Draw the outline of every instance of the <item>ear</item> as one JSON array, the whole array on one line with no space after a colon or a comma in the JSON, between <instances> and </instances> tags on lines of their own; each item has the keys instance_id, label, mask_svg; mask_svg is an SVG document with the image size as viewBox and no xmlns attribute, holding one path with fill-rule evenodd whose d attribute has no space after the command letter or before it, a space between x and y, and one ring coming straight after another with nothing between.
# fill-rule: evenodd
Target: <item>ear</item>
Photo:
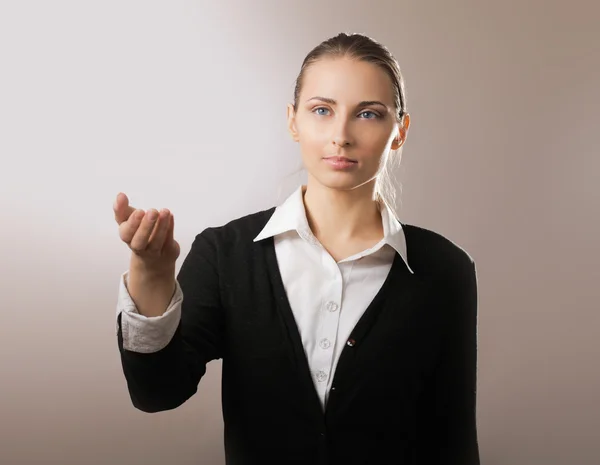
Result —
<instances>
[{"instance_id":1,"label":"ear","mask_svg":"<svg viewBox=\"0 0 600 465\"><path fill-rule=\"evenodd\" d=\"M289 103L287 106L287 118L288 130L292 138L295 142L299 141L298 131L296 125L296 116L293 104Z\"/></svg>"},{"instance_id":2,"label":"ear","mask_svg":"<svg viewBox=\"0 0 600 465\"><path fill-rule=\"evenodd\" d=\"M397 137L393 140L391 148L393 150L398 150L404 143L407 137L408 130L410 125L410 115L407 113L404 115L398 128L398 133Z\"/></svg>"}]
</instances>

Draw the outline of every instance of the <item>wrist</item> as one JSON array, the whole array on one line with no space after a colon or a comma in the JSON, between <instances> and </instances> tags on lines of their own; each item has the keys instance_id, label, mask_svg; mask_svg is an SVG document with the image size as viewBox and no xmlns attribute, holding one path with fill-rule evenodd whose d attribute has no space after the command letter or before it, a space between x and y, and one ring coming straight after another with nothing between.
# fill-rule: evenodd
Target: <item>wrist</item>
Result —
<instances>
[{"instance_id":1,"label":"wrist","mask_svg":"<svg viewBox=\"0 0 600 465\"><path fill-rule=\"evenodd\" d=\"M175 265L161 266L154 265L150 266L145 262L133 255L130 262L130 275L132 274L136 276L139 280L147 282L154 282L158 281L163 282L163 281L173 279L175 272Z\"/></svg>"}]
</instances>

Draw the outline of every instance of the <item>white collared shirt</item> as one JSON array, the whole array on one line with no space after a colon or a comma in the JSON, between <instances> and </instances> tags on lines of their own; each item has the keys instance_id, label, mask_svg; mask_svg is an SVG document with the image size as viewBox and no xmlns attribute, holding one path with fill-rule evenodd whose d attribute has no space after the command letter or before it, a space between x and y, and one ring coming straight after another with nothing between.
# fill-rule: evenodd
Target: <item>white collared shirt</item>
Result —
<instances>
[{"instance_id":1,"label":"white collared shirt","mask_svg":"<svg viewBox=\"0 0 600 465\"><path fill-rule=\"evenodd\" d=\"M270 237L274 238L276 256L285 290L298 327L315 387L324 409L326 403L339 356L352 330L387 278L397 251L412 274L406 258L406 243L401 224L387 207L382 208L381 213L384 238L371 248L336 262L315 237L309 227L303 201L304 186L300 186L284 203L277 207L266 225L254 240L256 242ZM165 347L173 336L180 320L183 294L177 280L175 293L166 311L162 316L147 318L139 314L127 290L126 284L128 270L121 275L117 313L123 312L122 319L123 347L128 350L146 353L155 352Z\"/></svg>"}]
</instances>

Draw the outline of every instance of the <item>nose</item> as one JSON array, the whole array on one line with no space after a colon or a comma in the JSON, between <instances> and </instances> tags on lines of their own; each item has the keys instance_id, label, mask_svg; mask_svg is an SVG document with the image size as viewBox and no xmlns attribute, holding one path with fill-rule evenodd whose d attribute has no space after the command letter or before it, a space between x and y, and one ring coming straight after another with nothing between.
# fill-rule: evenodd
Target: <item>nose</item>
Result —
<instances>
[{"instance_id":1,"label":"nose","mask_svg":"<svg viewBox=\"0 0 600 465\"><path fill-rule=\"evenodd\" d=\"M340 120L333 129L333 136L332 140L334 145L340 147L346 147L352 145L353 141L350 133L348 129L348 123L341 117Z\"/></svg>"},{"instance_id":2,"label":"nose","mask_svg":"<svg viewBox=\"0 0 600 465\"><path fill-rule=\"evenodd\" d=\"M352 144L350 142L347 138L337 135L339 136L334 137L333 144L339 147L346 147Z\"/></svg>"}]
</instances>

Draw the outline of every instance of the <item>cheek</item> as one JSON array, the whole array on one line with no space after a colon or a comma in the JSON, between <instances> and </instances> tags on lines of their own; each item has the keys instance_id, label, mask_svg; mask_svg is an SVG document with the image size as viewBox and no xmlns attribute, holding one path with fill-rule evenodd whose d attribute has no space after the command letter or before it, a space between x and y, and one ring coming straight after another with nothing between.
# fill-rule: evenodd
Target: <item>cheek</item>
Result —
<instances>
[{"instance_id":1,"label":"cheek","mask_svg":"<svg viewBox=\"0 0 600 465\"><path fill-rule=\"evenodd\" d=\"M389 133L385 132L385 133L380 130L373 129L372 131L367 131L359 138L357 138L357 151L362 154L363 162L369 165L376 166L390 149L391 145L389 137Z\"/></svg>"},{"instance_id":2,"label":"cheek","mask_svg":"<svg viewBox=\"0 0 600 465\"><path fill-rule=\"evenodd\" d=\"M324 155L324 152L327 146L331 144L331 139L325 127L321 124L317 124L309 122L305 122L303 125L298 127L299 143L303 156L312 157L316 156L320 157Z\"/></svg>"},{"instance_id":3,"label":"cheek","mask_svg":"<svg viewBox=\"0 0 600 465\"><path fill-rule=\"evenodd\" d=\"M309 144L328 142L330 138L329 132L327 125L314 119L310 119L303 120L298 126L298 131L301 141L304 141Z\"/></svg>"},{"instance_id":4,"label":"cheek","mask_svg":"<svg viewBox=\"0 0 600 465\"><path fill-rule=\"evenodd\" d=\"M321 158L327 155L325 153L324 144L320 141L315 140L308 138L301 138L299 143L300 147L300 151L301 157L303 161L306 166L311 166L316 164L320 162Z\"/></svg>"},{"instance_id":5,"label":"cheek","mask_svg":"<svg viewBox=\"0 0 600 465\"><path fill-rule=\"evenodd\" d=\"M374 124L371 126L364 125L357 134L359 136L358 140L365 146L381 149L382 152L385 147L391 143L390 130L382 125L376 125Z\"/></svg>"}]
</instances>

